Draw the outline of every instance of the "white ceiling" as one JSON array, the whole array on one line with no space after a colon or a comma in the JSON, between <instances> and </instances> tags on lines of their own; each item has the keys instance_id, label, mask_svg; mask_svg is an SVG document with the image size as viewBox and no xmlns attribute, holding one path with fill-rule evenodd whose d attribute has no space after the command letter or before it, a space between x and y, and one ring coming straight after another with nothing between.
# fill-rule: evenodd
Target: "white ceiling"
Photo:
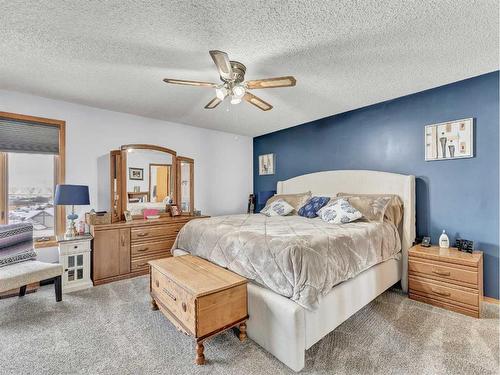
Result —
<instances>
[{"instance_id":1,"label":"white ceiling","mask_svg":"<svg viewBox=\"0 0 500 375\"><path fill-rule=\"evenodd\" d=\"M274 0L254 1L122 1L29 1L0 0L0 88L28 93L202 127L254 136L499 69L498 1L444 0L427 1L375 0L353 1ZM243 62L247 67L247 80L284 75L295 75L297 87L252 91L275 106L273 110L265 113L246 103L234 106L222 104L214 111L202 108L214 95L214 89L167 85L161 81L164 77L218 82L218 74L208 53L211 48L228 52L231 59Z\"/></svg>"}]
</instances>

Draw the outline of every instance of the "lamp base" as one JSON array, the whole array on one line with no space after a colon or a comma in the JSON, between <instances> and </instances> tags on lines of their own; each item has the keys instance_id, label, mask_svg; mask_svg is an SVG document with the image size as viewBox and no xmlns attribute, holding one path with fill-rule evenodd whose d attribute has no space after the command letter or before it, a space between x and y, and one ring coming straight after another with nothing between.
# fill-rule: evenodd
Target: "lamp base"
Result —
<instances>
[{"instance_id":1,"label":"lamp base","mask_svg":"<svg viewBox=\"0 0 500 375\"><path fill-rule=\"evenodd\" d=\"M72 238L77 236L78 234L75 223L74 219L70 219L69 222L69 224L64 236L66 237L64 238ZM75 215L69 215L68 217L69 219L69 216L77 216Z\"/></svg>"}]
</instances>

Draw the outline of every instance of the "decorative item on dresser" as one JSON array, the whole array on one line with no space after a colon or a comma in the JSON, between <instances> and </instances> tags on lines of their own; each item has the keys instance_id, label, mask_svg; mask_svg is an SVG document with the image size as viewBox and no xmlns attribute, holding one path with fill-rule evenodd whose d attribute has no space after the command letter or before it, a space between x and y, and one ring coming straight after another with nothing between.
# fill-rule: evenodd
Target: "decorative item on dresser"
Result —
<instances>
[{"instance_id":1,"label":"decorative item on dresser","mask_svg":"<svg viewBox=\"0 0 500 375\"><path fill-rule=\"evenodd\" d=\"M104 225L91 226L91 233L94 238L92 256L92 278L94 285L96 285L141 275L148 273L147 261L171 256L170 250L180 229L189 221L201 217L187 216L178 216L176 217L164 217L154 220L137 219Z\"/></svg>"},{"instance_id":2,"label":"decorative item on dresser","mask_svg":"<svg viewBox=\"0 0 500 375\"><path fill-rule=\"evenodd\" d=\"M150 290L153 310L159 310L181 331L196 338L196 364L201 365L205 364L204 347L204 341L235 326L239 326L239 337L242 342L246 337L246 322L248 318L247 297L247 279L198 257L187 255L172 258L150 261Z\"/></svg>"},{"instance_id":3,"label":"decorative item on dresser","mask_svg":"<svg viewBox=\"0 0 500 375\"><path fill-rule=\"evenodd\" d=\"M90 257L92 236L88 234L86 235L81 235L70 238L62 237L58 237L59 262L63 267L62 288L65 293L88 288L93 286L90 276Z\"/></svg>"},{"instance_id":4,"label":"decorative item on dresser","mask_svg":"<svg viewBox=\"0 0 500 375\"><path fill-rule=\"evenodd\" d=\"M483 253L477 250L473 254L461 252L454 248L426 247L417 244L409 250L409 297L413 299L467 315L479 318L481 311L481 302L483 298Z\"/></svg>"}]
</instances>

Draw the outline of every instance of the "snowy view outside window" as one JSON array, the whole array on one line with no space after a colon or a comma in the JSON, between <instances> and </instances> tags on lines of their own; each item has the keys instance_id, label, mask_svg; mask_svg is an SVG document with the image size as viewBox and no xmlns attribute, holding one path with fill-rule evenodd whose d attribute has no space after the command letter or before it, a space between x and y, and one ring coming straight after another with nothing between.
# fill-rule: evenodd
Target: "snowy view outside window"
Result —
<instances>
[{"instance_id":1,"label":"snowy view outside window","mask_svg":"<svg viewBox=\"0 0 500 375\"><path fill-rule=\"evenodd\" d=\"M8 153L8 199L9 211L8 218L10 223L28 222L34 224L34 237L42 237L53 236L55 232L54 227L55 223L54 214L53 198L54 184L54 155L36 154Z\"/></svg>"}]
</instances>

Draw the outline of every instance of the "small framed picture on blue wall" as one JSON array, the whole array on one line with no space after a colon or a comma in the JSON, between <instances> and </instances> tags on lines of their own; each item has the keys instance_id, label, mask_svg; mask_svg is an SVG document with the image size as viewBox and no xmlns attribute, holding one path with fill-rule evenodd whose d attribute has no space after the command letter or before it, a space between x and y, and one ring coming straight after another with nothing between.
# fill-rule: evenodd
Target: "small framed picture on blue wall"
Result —
<instances>
[{"instance_id":1,"label":"small framed picture on blue wall","mask_svg":"<svg viewBox=\"0 0 500 375\"><path fill-rule=\"evenodd\" d=\"M465 158L470 158L474 156L474 152L473 147L474 143L473 124L473 118L465 118L467 119L456 120L443 123L428 125L425 126L425 161Z\"/></svg>"},{"instance_id":2,"label":"small framed picture on blue wall","mask_svg":"<svg viewBox=\"0 0 500 375\"><path fill-rule=\"evenodd\" d=\"M275 172L275 161L274 154L272 153L268 153L270 154L259 155L259 175L273 175Z\"/></svg>"}]
</instances>

